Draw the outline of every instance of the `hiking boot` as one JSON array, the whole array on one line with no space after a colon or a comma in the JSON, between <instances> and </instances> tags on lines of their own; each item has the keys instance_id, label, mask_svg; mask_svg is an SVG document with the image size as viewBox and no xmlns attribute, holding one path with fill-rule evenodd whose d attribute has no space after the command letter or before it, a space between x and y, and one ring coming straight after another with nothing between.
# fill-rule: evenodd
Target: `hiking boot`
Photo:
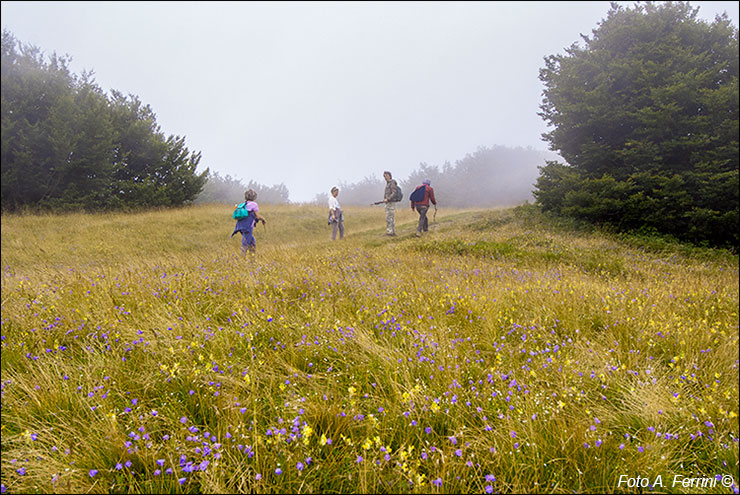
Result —
<instances>
[{"instance_id":1,"label":"hiking boot","mask_svg":"<svg viewBox=\"0 0 740 495\"><path fill-rule=\"evenodd\" d=\"M419 232L416 232L415 236L417 237L421 237L423 235Z\"/></svg>"}]
</instances>

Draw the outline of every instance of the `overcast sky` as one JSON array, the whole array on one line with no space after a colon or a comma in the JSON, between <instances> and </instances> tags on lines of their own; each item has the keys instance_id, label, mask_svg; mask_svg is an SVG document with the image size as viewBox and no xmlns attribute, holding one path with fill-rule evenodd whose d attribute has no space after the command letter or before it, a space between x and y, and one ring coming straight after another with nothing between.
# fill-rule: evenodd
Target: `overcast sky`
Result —
<instances>
[{"instance_id":1,"label":"overcast sky","mask_svg":"<svg viewBox=\"0 0 740 495\"><path fill-rule=\"evenodd\" d=\"M100 88L135 95L152 108L165 135L185 136L188 149L203 152L199 168L270 186L283 183L289 188L291 201L308 201L340 181L351 183L390 169L396 178L405 179L422 161L434 166L457 161L482 146L519 146L547 150L540 136L549 129L538 115L543 86L538 77L544 57L560 53L596 28L609 11L609 1L573 2L50 2L3 1L1 25L22 42L34 45L46 53L70 54L75 75L91 69ZM690 2L707 21L726 11L734 25L738 26L738 1L704 2ZM631 7L635 2L618 2Z\"/></svg>"}]
</instances>

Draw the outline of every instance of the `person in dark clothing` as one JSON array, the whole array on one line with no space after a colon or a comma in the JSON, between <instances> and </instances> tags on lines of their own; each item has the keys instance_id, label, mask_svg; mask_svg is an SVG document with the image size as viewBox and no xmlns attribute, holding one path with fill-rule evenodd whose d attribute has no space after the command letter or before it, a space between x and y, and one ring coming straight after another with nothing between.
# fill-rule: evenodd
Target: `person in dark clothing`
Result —
<instances>
[{"instance_id":1,"label":"person in dark clothing","mask_svg":"<svg viewBox=\"0 0 740 495\"><path fill-rule=\"evenodd\" d=\"M434 193L434 189L431 187L429 179L425 179L421 186L417 187L413 194L414 196L419 189L424 188L423 195L423 199L415 201L411 200L411 206L412 212L415 208L419 215L419 221L417 227L416 237L421 237L423 232L428 232L428 221L427 214L430 202L434 205L436 212L437 204Z\"/></svg>"}]
</instances>

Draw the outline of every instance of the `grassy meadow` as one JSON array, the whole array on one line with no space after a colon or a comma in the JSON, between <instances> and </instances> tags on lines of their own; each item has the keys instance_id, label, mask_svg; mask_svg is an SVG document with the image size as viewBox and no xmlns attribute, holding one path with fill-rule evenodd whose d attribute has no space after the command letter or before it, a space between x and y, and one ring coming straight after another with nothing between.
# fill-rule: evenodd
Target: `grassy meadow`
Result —
<instances>
[{"instance_id":1,"label":"grassy meadow","mask_svg":"<svg viewBox=\"0 0 740 495\"><path fill-rule=\"evenodd\" d=\"M332 243L324 207L289 205L260 207L268 225L256 227L256 258L242 258L229 207L208 205L130 214L2 215L2 491L9 493L215 493L219 492L338 493L564 493L569 492L738 493L738 256L728 252L571 229L541 218L532 208L489 210L439 210L427 236L414 238L416 215L407 206L396 211L397 238L386 237L383 207L346 208L346 239Z\"/></svg>"}]
</instances>

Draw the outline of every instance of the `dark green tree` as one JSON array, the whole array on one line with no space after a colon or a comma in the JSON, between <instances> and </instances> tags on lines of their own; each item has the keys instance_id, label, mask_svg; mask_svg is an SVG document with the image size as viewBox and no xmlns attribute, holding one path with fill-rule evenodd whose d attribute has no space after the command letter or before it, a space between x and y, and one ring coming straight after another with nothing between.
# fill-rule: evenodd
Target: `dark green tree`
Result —
<instances>
[{"instance_id":1,"label":"dark green tree","mask_svg":"<svg viewBox=\"0 0 740 495\"><path fill-rule=\"evenodd\" d=\"M47 122L48 131L47 137L55 153L48 155L57 178L56 187L50 188L40 203L46 207L53 208L59 205L66 209L83 209L91 211L110 207L112 198L113 148L115 133L111 120L107 98L87 73L83 75L73 95L73 106L60 105L55 108L55 113Z\"/></svg>"},{"instance_id":2,"label":"dark green tree","mask_svg":"<svg viewBox=\"0 0 740 495\"><path fill-rule=\"evenodd\" d=\"M0 93L1 109L1 161L2 209L19 207L25 204L37 203L54 192L60 181L60 169L72 152L73 137L68 127L69 122L63 117L76 109L72 89L76 83L68 68L69 58L53 55L47 62L39 49L29 45L20 45L8 31L3 31L0 75L2 82L2 89Z\"/></svg>"},{"instance_id":3,"label":"dark green tree","mask_svg":"<svg viewBox=\"0 0 740 495\"><path fill-rule=\"evenodd\" d=\"M561 55L547 56L539 75L545 87L540 116L554 129L542 136L567 161L567 165L551 162L541 168L534 195L543 210L616 227L623 230L648 229L693 242L738 247L738 31L724 14L710 23L697 18L698 9L693 9L688 2L645 3L631 9L612 4L606 19L601 21L590 37L582 36L584 47L575 42Z\"/></svg>"},{"instance_id":4,"label":"dark green tree","mask_svg":"<svg viewBox=\"0 0 740 495\"><path fill-rule=\"evenodd\" d=\"M91 72L78 77L68 72L69 57L45 56L38 48L20 43L7 31L2 32L2 140L2 209L11 210L26 206L57 210L70 209L91 210L181 205L193 201L204 185L208 170L199 174L195 171L202 155L186 149L184 137L164 135L157 124L154 113L134 96L125 97L115 90L109 98L95 82Z\"/></svg>"}]
</instances>

